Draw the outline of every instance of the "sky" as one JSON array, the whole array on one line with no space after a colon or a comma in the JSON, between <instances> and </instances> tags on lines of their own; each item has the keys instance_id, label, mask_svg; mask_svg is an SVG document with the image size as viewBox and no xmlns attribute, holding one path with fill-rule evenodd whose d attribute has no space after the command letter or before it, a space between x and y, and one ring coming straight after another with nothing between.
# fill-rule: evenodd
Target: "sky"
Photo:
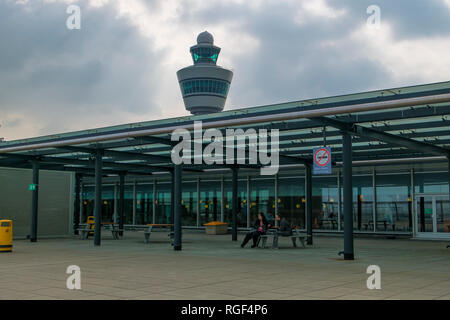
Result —
<instances>
[{"instance_id":1,"label":"sky","mask_svg":"<svg viewBox=\"0 0 450 320\"><path fill-rule=\"evenodd\" d=\"M175 71L192 64L189 51L199 33L206 30L214 35L214 44L222 48L217 64L233 70L234 76L225 110L337 95L450 80L450 0L190 0L0 0L0 137L11 140L121 124L188 115L183 103ZM66 22L71 14L66 12L69 5L76 5L81 9L80 29L67 29ZM371 4L380 7L380 17L378 26L366 23L374 14L366 11Z\"/></svg>"}]
</instances>

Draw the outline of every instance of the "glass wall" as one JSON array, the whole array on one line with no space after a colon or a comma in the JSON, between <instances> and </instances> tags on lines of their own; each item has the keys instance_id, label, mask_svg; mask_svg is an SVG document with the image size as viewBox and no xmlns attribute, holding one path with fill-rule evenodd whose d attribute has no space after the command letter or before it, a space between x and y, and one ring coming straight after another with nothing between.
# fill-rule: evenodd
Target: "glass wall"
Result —
<instances>
[{"instance_id":1,"label":"glass wall","mask_svg":"<svg viewBox=\"0 0 450 320\"><path fill-rule=\"evenodd\" d=\"M172 188L172 184L168 182L157 182L156 192L155 207L156 207L155 214L155 224L172 224L172 207L171 200Z\"/></svg>"},{"instance_id":2,"label":"glass wall","mask_svg":"<svg viewBox=\"0 0 450 320\"><path fill-rule=\"evenodd\" d=\"M305 181L303 177L278 177L278 199L279 197L278 210L279 214L284 217L290 222L292 226L296 226L303 229L305 228Z\"/></svg>"},{"instance_id":3,"label":"glass wall","mask_svg":"<svg viewBox=\"0 0 450 320\"><path fill-rule=\"evenodd\" d=\"M140 183L136 185L136 209L135 224L142 225L149 224L153 222L153 184L145 183Z\"/></svg>"},{"instance_id":4,"label":"glass wall","mask_svg":"<svg viewBox=\"0 0 450 320\"><path fill-rule=\"evenodd\" d=\"M374 177L372 172L353 174L353 225L355 230L371 232L376 231L385 231L412 232L414 206L412 202L411 171L379 173ZM248 177L241 175L238 181L238 227L248 227L247 220L252 224L258 212L263 212L272 224L276 206L281 215L287 218L291 224L304 229L306 225L305 209L305 186L304 171L295 171L295 175L287 176L287 172L282 172L283 176L278 176L278 191L275 190L275 177L256 176L249 179L251 185L247 186ZM197 195L197 177L184 181L182 187L182 225L187 226L201 226L206 222L222 220L222 206L225 222L231 223L232 207L232 181L229 175L223 181L224 192L222 205L222 177L217 177L201 180L199 186L200 194ZM136 187L136 199L133 200L134 183L125 184L125 224L172 223L172 183L166 180L156 183L156 197L154 197L154 182L137 182ZM338 189L338 176L313 176L312 203L313 217L313 228L319 230L343 230L344 223L343 214L343 203L342 176L340 181L341 193ZM448 172L418 172L414 174L414 193L448 194ZM116 208L119 185L107 184L102 187L102 218L104 222L113 222ZM82 223L86 222L86 217L94 214L94 201L95 193L94 186L84 184L82 198ZM450 222L447 213L450 201L439 203L439 214L438 229L450 233ZM135 219L133 222L133 208L135 204ZM341 199L341 208L339 208L339 195ZM248 186L250 194L246 195ZM376 187L375 192L373 188L374 182ZM339 210L342 214L339 220Z\"/></svg>"},{"instance_id":5,"label":"glass wall","mask_svg":"<svg viewBox=\"0 0 450 320\"><path fill-rule=\"evenodd\" d=\"M102 222L112 222L114 218L114 205L115 201L114 192L114 186L107 185L109 186L103 186L102 191ZM87 216L94 216L95 200L95 190L94 186L87 186L83 188L83 221L80 223L85 223L87 219Z\"/></svg>"},{"instance_id":6,"label":"glass wall","mask_svg":"<svg viewBox=\"0 0 450 320\"><path fill-rule=\"evenodd\" d=\"M114 212L116 203L115 189L114 185L104 185L102 189L102 222L114 222ZM94 216L95 198L95 187L91 185L84 185L83 187L82 200L83 198L82 207L82 221L79 223L85 223L88 216ZM133 200L133 185L125 185L125 221L124 223L128 224L132 224Z\"/></svg>"},{"instance_id":7,"label":"glass wall","mask_svg":"<svg viewBox=\"0 0 450 320\"><path fill-rule=\"evenodd\" d=\"M414 172L414 189L415 193L448 193L449 191L448 172Z\"/></svg>"},{"instance_id":8,"label":"glass wall","mask_svg":"<svg viewBox=\"0 0 450 320\"><path fill-rule=\"evenodd\" d=\"M200 180L200 226L206 223L213 221L220 221L221 217L221 180Z\"/></svg>"},{"instance_id":9,"label":"glass wall","mask_svg":"<svg viewBox=\"0 0 450 320\"><path fill-rule=\"evenodd\" d=\"M312 210L313 228L317 229L338 230L338 193L337 176L321 176L323 177L313 176L312 183Z\"/></svg>"},{"instance_id":10,"label":"glass wall","mask_svg":"<svg viewBox=\"0 0 450 320\"><path fill-rule=\"evenodd\" d=\"M373 230L374 197L373 182L373 175L371 174L369 175L354 175L352 180L353 200L353 222L354 230L371 231ZM343 230L343 217L341 220L341 227ZM343 190L340 195L343 196ZM343 204L343 200L341 203Z\"/></svg>"},{"instance_id":11,"label":"glass wall","mask_svg":"<svg viewBox=\"0 0 450 320\"><path fill-rule=\"evenodd\" d=\"M195 181L193 182L183 182L182 187L182 203L181 222L183 226L197 226L197 182Z\"/></svg>"},{"instance_id":12,"label":"glass wall","mask_svg":"<svg viewBox=\"0 0 450 320\"><path fill-rule=\"evenodd\" d=\"M412 231L412 212L411 177L410 172L406 173L392 174L376 174L376 196L377 200L376 204L377 220L376 231Z\"/></svg>"},{"instance_id":13,"label":"glass wall","mask_svg":"<svg viewBox=\"0 0 450 320\"><path fill-rule=\"evenodd\" d=\"M238 227L247 227L247 183L247 179L238 179L238 204L237 221ZM231 180L224 180L224 197L225 209L224 220L230 224L231 224L232 220L232 184Z\"/></svg>"},{"instance_id":14,"label":"glass wall","mask_svg":"<svg viewBox=\"0 0 450 320\"><path fill-rule=\"evenodd\" d=\"M250 223L253 224L257 217L257 214L261 212L263 213L270 224L275 225L275 180L272 176L272 178L252 178L250 181ZM281 202L281 199L278 200Z\"/></svg>"}]
</instances>

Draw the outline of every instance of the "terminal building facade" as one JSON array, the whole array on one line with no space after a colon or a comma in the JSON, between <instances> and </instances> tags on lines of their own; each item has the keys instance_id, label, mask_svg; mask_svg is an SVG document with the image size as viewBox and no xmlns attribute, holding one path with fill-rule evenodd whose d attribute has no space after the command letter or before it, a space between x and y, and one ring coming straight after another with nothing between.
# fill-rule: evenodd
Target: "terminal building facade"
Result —
<instances>
[{"instance_id":1,"label":"terminal building facade","mask_svg":"<svg viewBox=\"0 0 450 320\"><path fill-rule=\"evenodd\" d=\"M181 69L178 76L186 107L193 115L169 119L117 126L0 143L0 189L5 198L0 205L0 218L11 218L23 222L13 224L18 229L17 236L33 235L37 228L28 217L37 218L40 234L60 234L47 226L56 220L60 230L70 234L91 215L104 222L116 222L122 226L172 222L185 228L200 228L209 221L222 221L230 223L234 240L237 229L250 227L258 212L263 212L270 221L277 212L309 234L316 233L343 233L349 239L356 233L410 236L431 239L450 239L450 160L450 82L439 83L290 102L221 112L231 83L232 73L215 65L220 48L214 46L212 36L205 34L199 36L197 45L191 48L195 65L187 68L211 68L206 79L202 72L188 76ZM278 174L269 176L261 175L259 165L174 165L170 155L175 142L171 140L171 132L176 128L192 130L195 121L202 121L205 128L236 129L262 128L280 130L279 149L280 164ZM332 148L332 173L325 175L313 175L312 148L324 145ZM34 185L38 176L39 195L27 189L29 183ZM214 90L222 90L218 100L210 100ZM226 83L226 87L211 86L215 80ZM214 101L209 110L203 102ZM192 75L195 82L185 85ZM242 147L248 151L248 141ZM50 198L50 205L43 205Z\"/></svg>"}]
</instances>

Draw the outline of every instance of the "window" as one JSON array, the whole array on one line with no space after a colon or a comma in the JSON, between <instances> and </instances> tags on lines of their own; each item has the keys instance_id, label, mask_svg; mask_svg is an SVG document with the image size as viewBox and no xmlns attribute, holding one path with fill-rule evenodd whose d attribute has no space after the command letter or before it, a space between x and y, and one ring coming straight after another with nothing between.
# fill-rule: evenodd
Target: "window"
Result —
<instances>
[{"instance_id":1,"label":"window","mask_svg":"<svg viewBox=\"0 0 450 320\"><path fill-rule=\"evenodd\" d=\"M200 79L198 80L189 80L181 82L181 88L184 96L185 95L200 93L208 93L219 94L225 96L228 94L229 86L228 82L217 80Z\"/></svg>"},{"instance_id":2,"label":"window","mask_svg":"<svg viewBox=\"0 0 450 320\"><path fill-rule=\"evenodd\" d=\"M191 51L194 64L201 63L209 63L216 64L220 50L219 48L209 47L199 47L195 48Z\"/></svg>"}]
</instances>

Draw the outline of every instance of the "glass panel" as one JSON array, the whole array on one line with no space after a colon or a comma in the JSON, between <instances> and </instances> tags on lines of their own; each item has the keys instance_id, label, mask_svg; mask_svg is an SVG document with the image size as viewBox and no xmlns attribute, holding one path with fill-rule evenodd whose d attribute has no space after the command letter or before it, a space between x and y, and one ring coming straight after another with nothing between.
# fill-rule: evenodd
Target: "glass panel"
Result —
<instances>
[{"instance_id":1,"label":"glass panel","mask_svg":"<svg viewBox=\"0 0 450 320\"><path fill-rule=\"evenodd\" d=\"M221 181L200 181L200 226L206 223L213 221L220 221L221 217Z\"/></svg>"},{"instance_id":2,"label":"glass panel","mask_svg":"<svg viewBox=\"0 0 450 320\"><path fill-rule=\"evenodd\" d=\"M237 221L238 227L247 227L247 180L238 180L238 206L239 204L237 215ZM224 220L231 225L232 219L232 180L224 180L224 189L225 215Z\"/></svg>"},{"instance_id":3,"label":"glass panel","mask_svg":"<svg viewBox=\"0 0 450 320\"><path fill-rule=\"evenodd\" d=\"M251 179L250 182L250 223L256 220L258 212L262 212L265 216L268 222L273 225L275 224L275 182L273 178L268 179Z\"/></svg>"},{"instance_id":4,"label":"glass panel","mask_svg":"<svg viewBox=\"0 0 450 320\"><path fill-rule=\"evenodd\" d=\"M102 222L114 222L114 186L110 185L102 187ZM89 186L83 185L83 192L82 196L83 200L82 205L82 219L81 223L86 223L87 216L94 216L95 200L95 186ZM124 215L125 215L124 224L132 224L133 192L133 185L126 185L125 188Z\"/></svg>"},{"instance_id":5,"label":"glass panel","mask_svg":"<svg viewBox=\"0 0 450 320\"><path fill-rule=\"evenodd\" d=\"M303 177L280 177L278 180L278 196L280 200L278 204L278 212L290 222L292 226L296 226L303 229L305 228L305 181Z\"/></svg>"},{"instance_id":6,"label":"glass panel","mask_svg":"<svg viewBox=\"0 0 450 320\"><path fill-rule=\"evenodd\" d=\"M414 174L415 193L449 193L448 176L448 172L420 172Z\"/></svg>"},{"instance_id":7,"label":"glass panel","mask_svg":"<svg viewBox=\"0 0 450 320\"><path fill-rule=\"evenodd\" d=\"M377 230L410 231L412 230L412 210L410 189L411 179L410 173L403 174L390 174L376 175L376 193L377 201L376 205L377 215Z\"/></svg>"},{"instance_id":8,"label":"glass panel","mask_svg":"<svg viewBox=\"0 0 450 320\"><path fill-rule=\"evenodd\" d=\"M197 226L197 182L184 182L182 186L182 203L181 222L183 226Z\"/></svg>"},{"instance_id":9,"label":"glass panel","mask_svg":"<svg viewBox=\"0 0 450 320\"><path fill-rule=\"evenodd\" d=\"M156 212L155 223L160 224L168 224L172 223L172 207L171 203L172 183L157 183L155 205L156 203Z\"/></svg>"},{"instance_id":10,"label":"glass panel","mask_svg":"<svg viewBox=\"0 0 450 320\"><path fill-rule=\"evenodd\" d=\"M228 92L229 88L229 83L223 81L215 80L208 80L204 79L202 80L190 80L182 82L181 85L183 95L198 93L211 93L218 94L226 96Z\"/></svg>"},{"instance_id":11,"label":"glass panel","mask_svg":"<svg viewBox=\"0 0 450 320\"><path fill-rule=\"evenodd\" d=\"M135 223L139 225L139 224L144 225L149 224L153 222L153 184L137 184L136 189L136 218Z\"/></svg>"},{"instance_id":12,"label":"glass panel","mask_svg":"<svg viewBox=\"0 0 450 320\"><path fill-rule=\"evenodd\" d=\"M441 232L450 233L450 202L449 200L442 197L437 197L436 200L436 206L437 228L436 232Z\"/></svg>"},{"instance_id":13,"label":"glass panel","mask_svg":"<svg viewBox=\"0 0 450 320\"><path fill-rule=\"evenodd\" d=\"M355 230L365 230L369 231L373 230L373 203L374 197L372 175L365 176L353 176L352 182L353 186L353 224Z\"/></svg>"},{"instance_id":14,"label":"glass panel","mask_svg":"<svg viewBox=\"0 0 450 320\"><path fill-rule=\"evenodd\" d=\"M337 177L333 176L317 177L318 176L312 178L312 209L313 229L319 229L338 230L338 198Z\"/></svg>"},{"instance_id":15,"label":"glass panel","mask_svg":"<svg viewBox=\"0 0 450 320\"><path fill-rule=\"evenodd\" d=\"M418 232L433 232L433 214L432 201L432 197L422 197L422 196L418 198L417 214L418 216Z\"/></svg>"}]
</instances>

